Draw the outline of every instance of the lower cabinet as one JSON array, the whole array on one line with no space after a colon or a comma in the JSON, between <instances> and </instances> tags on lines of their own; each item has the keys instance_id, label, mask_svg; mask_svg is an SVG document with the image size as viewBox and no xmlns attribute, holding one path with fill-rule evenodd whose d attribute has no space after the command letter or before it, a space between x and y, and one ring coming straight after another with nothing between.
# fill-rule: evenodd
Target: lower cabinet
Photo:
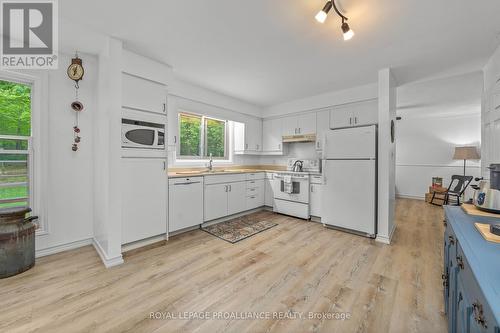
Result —
<instances>
[{"instance_id":1,"label":"lower cabinet","mask_svg":"<svg viewBox=\"0 0 500 333\"><path fill-rule=\"evenodd\" d=\"M227 215L232 215L246 210L246 202L245 198L246 190L246 182L238 182L234 183L228 184L228 206Z\"/></svg>"},{"instance_id":2,"label":"lower cabinet","mask_svg":"<svg viewBox=\"0 0 500 333\"><path fill-rule=\"evenodd\" d=\"M204 221L208 221L226 216L228 213L228 184L212 184L208 185L205 185L204 196Z\"/></svg>"},{"instance_id":3,"label":"lower cabinet","mask_svg":"<svg viewBox=\"0 0 500 333\"><path fill-rule=\"evenodd\" d=\"M160 159L134 158L122 158L122 244L132 242L167 233L167 186L168 180L167 173L165 169L165 161Z\"/></svg>"},{"instance_id":4,"label":"lower cabinet","mask_svg":"<svg viewBox=\"0 0 500 333\"><path fill-rule=\"evenodd\" d=\"M204 216L203 221L205 222L236 214L244 211L264 206L264 173L250 173L248 174L228 175L206 176L204 190Z\"/></svg>"},{"instance_id":5,"label":"lower cabinet","mask_svg":"<svg viewBox=\"0 0 500 333\"><path fill-rule=\"evenodd\" d=\"M269 207L273 207L274 205L274 197L273 178L273 174L268 174L265 179L264 182L264 189L265 205Z\"/></svg>"},{"instance_id":6,"label":"lower cabinet","mask_svg":"<svg viewBox=\"0 0 500 333\"><path fill-rule=\"evenodd\" d=\"M324 185L318 184L310 184L310 215L313 216L317 217L321 217L321 194L323 186Z\"/></svg>"},{"instance_id":7,"label":"lower cabinet","mask_svg":"<svg viewBox=\"0 0 500 333\"><path fill-rule=\"evenodd\" d=\"M468 332L489 333L499 333L500 329L491 308L485 298L483 290L469 264L468 260L474 260L476 259L467 257L462 247L468 236L462 233L463 237L459 239L453 229L452 222L448 218L445 221L446 229L444 233L444 256L443 278L445 311L448 321L448 333L464 333ZM466 223L469 221L457 220L457 223Z\"/></svg>"}]
</instances>

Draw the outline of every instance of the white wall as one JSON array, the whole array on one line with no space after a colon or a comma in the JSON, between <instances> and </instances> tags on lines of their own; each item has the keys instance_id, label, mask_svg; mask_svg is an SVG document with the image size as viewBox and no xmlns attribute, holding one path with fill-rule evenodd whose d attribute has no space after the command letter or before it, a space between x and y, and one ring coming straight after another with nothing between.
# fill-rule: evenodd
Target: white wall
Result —
<instances>
[{"instance_id":1,"label":"white wall","mask_svg":"<svg viewBox=\"0 0 500 333\"><path fill-rule=\"evenodd\" d=\"M75 99L74 82L67 77L66 67L71 61L71 55L59 53L59 69L46 71L31 71L26 73L39 77L48 75L48 87L43 87L47 92L43 98L48 98L48 103L43 102L39 120L47 125L41 127L42 135L46 137L46 145L43 149L44 156L35 155L35 163L44 163L38 165L42 170L41 176L46 177L43 192L45 205L44 216L48 229L48 233L36 237L36 251L50 251L51 248L82 240L87 241L93 236L93 203L92 198L94 193L92 184L93 170L93 132L92 127L95 111L95 88L97 81L97 61L96 56L80 53L85 69L84 79L80 82L79 99L84 104L84 109L80 115L79 124L82 140L78 152L74 152L70 149L73 142L73 128L76 116L69 106Z\"/></svg>"},{"instance_id":2,"label":"white wall","mask_svg":"<svg viewBox=\"0 0 500 333\"><path fill-rule=\"evenodd\" d=\"M169 126L169 130L177 130L178 116L178 111L186 111L210 116L226 120L244 122L251 118L261 118L262 113L262 109L259 107L225 95L189 83L175 77L168 89L168 122L173 126ZM169 146L169 154L168 159L169 167L194 167L205 166L206 162L180 161L176 161L176 153L175 146ZM258 164L259 156L237 155L233 155L230 163L215 161L213 165L226 165L230 164L239 165L251 165Z\"/></svg>"},{"instance_id":3,"label":"white wall","mask_svg":"<svg viewBox=\"0 0 500 333\"><path fill-rule=\"evenodd\" d=\"M480 145L481 137L481 118L480 114L482 81L482 72L476 72L463 75L405 85L398 88L398 115L403 119L397 122L396 189L398 196L417 198L424 198L433 177L443 177L445 186L449 184L451 174L463 174L463 162L452 160L455 146L464 145ZM479 177L480 171L479 161L468 161L467 174Z\"/></svg>"}]
</instances>

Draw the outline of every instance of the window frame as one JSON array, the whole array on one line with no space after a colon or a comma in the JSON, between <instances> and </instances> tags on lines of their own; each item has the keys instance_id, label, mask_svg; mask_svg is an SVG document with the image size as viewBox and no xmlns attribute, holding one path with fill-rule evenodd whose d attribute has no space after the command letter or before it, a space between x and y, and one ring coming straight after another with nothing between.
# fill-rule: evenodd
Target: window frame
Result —
<instances>
[{"instance_id":1,"label":"window frame","mask_svg":"<svg viewBox=\"0 0 500 333\"><path fill-rule=\"evenodd\" d=\"M177 126L178 134L179 139L176 146L176 160L188 160L205 161L211 158L207 155L207 131L205 130L206 126L206 120L208 119L213 120L224 123L224 157L212 157L213 160L226 162L230 161L229 148L229 144L228 140L229 136L229 121L227 120L186 111L179 111L177 114ZM194 117L198 117L201 119L200 138L200 148L201 156L194 156L180 155L181 137L181 116L184 115Z\"/></svg>"},{"instance_id":2,"label":"window frame","mask_svg":"<svg viewBox=\"0 0 500 333\"><path fill-rule=\"evenodd\" d=\"M47 147L46 141L47 139L46 135L42 135L48 127L48 121L47 117L42 117L42 108L48 111L48 73L41 73L37 75L33 75L4 70L0 70L0 80L23 84L31 86L31 136L25 138L28 142L28 194L29 206L32 210L32 215L38 215L36 236L49 234L49 227L48 220L46 216L46 203L47 195L43 194L47 191L48 178L46 165L48 160L43 147Z\"/></svg>"}]
</instances>

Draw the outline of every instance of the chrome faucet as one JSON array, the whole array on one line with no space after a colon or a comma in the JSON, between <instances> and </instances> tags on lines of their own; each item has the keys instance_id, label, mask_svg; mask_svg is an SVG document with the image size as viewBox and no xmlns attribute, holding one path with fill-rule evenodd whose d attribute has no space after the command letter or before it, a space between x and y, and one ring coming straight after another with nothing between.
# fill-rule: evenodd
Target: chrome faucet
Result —
<instances>
[{"instance_id":1,"label":"chrome faucet","mask_svg":"<svg viewBox=\"0 0 500 333\"><path fill-rule=\"evenodd\" d=\"M211 171L213 170L213 162L212 153L210 153L209 157L210 155L210 157L208 165L208 170Z\"/></svg>"}]
</instances>

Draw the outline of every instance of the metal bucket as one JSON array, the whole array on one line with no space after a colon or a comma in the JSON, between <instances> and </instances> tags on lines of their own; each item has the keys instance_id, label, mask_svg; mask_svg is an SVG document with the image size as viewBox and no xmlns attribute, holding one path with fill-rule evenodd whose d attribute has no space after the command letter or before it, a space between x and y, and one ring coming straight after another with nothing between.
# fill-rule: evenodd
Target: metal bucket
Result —
<instances>
[{"instance_id":1,"label":"metal bucket","mask_svg":"<svg viewBox=\"0 0 500 333\"><path fill-rule=\"evenodd\" d=\"M36 226L32 221L38 218L36 216L26 218L26 214L32 210L26 207L20 208L10 208L0 209L0 278L4 278L18 274L27 270L34 266L35 262L35 232Z\"/></svg>"}]
</instances>

